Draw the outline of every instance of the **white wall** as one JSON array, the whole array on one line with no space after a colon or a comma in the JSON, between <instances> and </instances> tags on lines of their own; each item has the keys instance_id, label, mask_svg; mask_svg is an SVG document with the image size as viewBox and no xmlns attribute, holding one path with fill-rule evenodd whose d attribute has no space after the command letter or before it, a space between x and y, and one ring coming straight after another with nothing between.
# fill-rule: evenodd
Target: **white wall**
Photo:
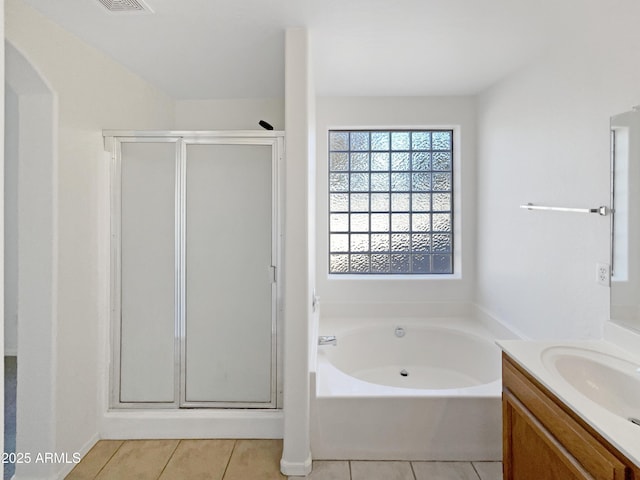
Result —
<instances>
[{"instance_id":1,"label":"white wall","mask_svg":"<svg viewBox=\"0 0 640 480\"><path fill-rule=\"evenodd\" d=\"M628 109L640 101L640 67L636 58L640 40L631 18L638 18L636 13L603 5L590 11L594 25L584 36L560 45L525 68L500 82L480 96L478 111L479 135L478 192L478 304L493 316L530 338L599 338L608 315L609 289L596 284L596 262L609 263L609 218L595 215L520 210L519 205L529 202L555 206L592 207L609 204L609 117Z\"/></svg>"},{"instance_id":2,"label":"white wall","mask_svg":"<svg viewBox=\"0 0 640 480\"><path fill-rule=\"evenodd\" d=\"M320 97L317 101L317 153L316 196L317 288L321 301L321 315L368 314L365 305L373 306L376 311L381 312L381 308L393 308L396 313L401 306L416 305L426 314L459 314L473 301L475 272L474 248L475 242L476 138L475 99L471 97ZM454 145L454 149L460 148L460 171L453 176L457 183L455 197L461 208L454 220L460 223L460 233L455 240L460 270L454 278L374 278L358 279L334 276L331 280L328 275L328 215L326 207L328 203L328 130L335 128L386 128L390 127L410 128L423 127L459 127L461 145ZM413 309L406 314L414 314L419 311Z\"/></svg>"},{"instance_id":3,"label":"white wall","mask_svg":"<svg viewBox=\"0 0 640 480\"><path fill-rule=\"evenodd\" d=\"M18 141L19 137L18 126L18 96L11 88L5 85L5 118L4 179L4 231L5 235L4 262L5 267L4 274L5 281L4 290L4 341L5 355L16 355L18 346L17 332L18 298L18 192Z\"/></svg>"},{"instance_id":4,"label":"white wall","mask_svg":"<svg viewBox=\"0 0 640 480\"><path fill-rule=\"evenodd\" d=\"M73 453L86 447L96 439L102 397L107 384L105 355L108 338L108 300L101 289L105 283L100 270L107 232L99 230L103 226L101 196L107 185L102 129L109 128L134 129L171 129L174 124L174 102L164 94L44 18L19 0L9 0L6 5L6 37L46 79L58 98L57 169L54 173L58 195L55 216L57 236L56 261L59 267L56 276L57 324L54 349L55 423L55 445L57 451Z\"/></svg>"},{"instance_id":5,"label":"white wall","mask_svg":"<svg viewBox=\"0 0 640 480\"><path fill-rule=\"evenodd\" d=\"M284 98L269 98L267 99L221 99L199 100L182 100L176 102L176 116L175 129L180 130L263 130L258 124L259 120L264 120L272 125L275 130L284 130Z\"/></svg>"}]
</instances>

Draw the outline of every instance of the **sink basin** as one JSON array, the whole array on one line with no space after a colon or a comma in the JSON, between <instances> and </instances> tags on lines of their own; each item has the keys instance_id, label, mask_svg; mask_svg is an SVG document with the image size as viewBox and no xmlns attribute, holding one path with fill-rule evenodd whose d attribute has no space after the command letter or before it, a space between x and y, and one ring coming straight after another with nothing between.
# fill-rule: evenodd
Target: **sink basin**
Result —
<instances>
[{"instance_id":1,"label":"sink basin","mask_svg":"<svg viewBox=\"0 0 640 480\"><path fill-rule=\"evenodd\" d=\"M577 347L559 346L545 349L542 353L542 361L546 368L557 375L565 382L590 401L595 403L613 413L640 425L640 365L625 360L617 357L596 351Z\"/></svg>"}]
</instances>

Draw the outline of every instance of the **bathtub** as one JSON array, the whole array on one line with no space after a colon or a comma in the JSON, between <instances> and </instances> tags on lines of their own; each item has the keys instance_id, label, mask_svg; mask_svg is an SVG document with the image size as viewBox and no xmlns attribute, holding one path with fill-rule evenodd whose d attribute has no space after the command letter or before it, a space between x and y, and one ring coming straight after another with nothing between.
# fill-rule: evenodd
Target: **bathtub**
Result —
<instances>
[{"instance_id":1,"label":"bathtub","mask_svg":"<svg viewBox=\"0 0 640 480\"><path fill-rule=\"evenodd\" d=\"M312 452L315 459L410 460L501 460L501 374L500 351L488 329L476 320L461 318L442 318L436 319L404 318L400 319L323 319L320 323L319 335L337 335L337 346L318 346L316 371L312 378L311 430Z\"/></svg>"}]
</instances>

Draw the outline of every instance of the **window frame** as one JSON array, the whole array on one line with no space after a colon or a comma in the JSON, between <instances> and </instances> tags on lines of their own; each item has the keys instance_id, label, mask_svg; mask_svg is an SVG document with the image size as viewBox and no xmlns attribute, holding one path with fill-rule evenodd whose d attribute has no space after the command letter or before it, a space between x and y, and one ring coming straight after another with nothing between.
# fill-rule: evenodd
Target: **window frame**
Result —
<instances>
[{"instance_id":1,"label":"window frame","mask_svg":"<svg viewBox=\"0 0 640 480\"><path fill-rule=\"evenodd\" d=\"M461 200L463 195L462 188L462 174L461 153L463 148L460 124L430 124L428 125L386 125L380 126L326 125L325 136L325 154L323 160L323 167L324 199L322 207L325 216L322 235L325 243L318 245L324 247L321 257L324 265L323 269L328 280L400 280L423 281L462 279L462 259L462 209ZM451 188L452 202L450 211L452 226L451 232L452 240L451 260L453 265L452 273L444 273L420 272L416 273L398 272L353 272L335 273L330 271L330 258L331 254L330 237L331 233L330 220L331 216L330 203L331 196L330 187L330 177L332 172L330 162L330 133L336 131L355 132L353 131L372 132L380 131L385 132L447 131L451 132L452 167L450 171L452 175L452 184ZM371 193L371 187L366 193ZM389 152L393 152L390 145ZM347 173L351 172L350 168Z\"/></svg>"}]
</instances>

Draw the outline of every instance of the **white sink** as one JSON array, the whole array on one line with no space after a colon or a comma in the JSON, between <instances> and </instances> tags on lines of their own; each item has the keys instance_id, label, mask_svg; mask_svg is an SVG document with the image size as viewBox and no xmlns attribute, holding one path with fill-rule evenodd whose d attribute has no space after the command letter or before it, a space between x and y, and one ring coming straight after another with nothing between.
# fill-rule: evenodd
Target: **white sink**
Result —
<instances>
[{"instance_id":1,"label":"white sink","mask_svg":"<svg viewBox=\"0 0 640 480\"><path fill-rule=\"evenodd\" d=\"M552 373L556 374L564 381L586 398L613 413L637 424L640 430L640 365L625 360L614 356L585 348L565 346L555 346L544 349L541 354L543 364Z\"/></svg>"}]
</instances>

